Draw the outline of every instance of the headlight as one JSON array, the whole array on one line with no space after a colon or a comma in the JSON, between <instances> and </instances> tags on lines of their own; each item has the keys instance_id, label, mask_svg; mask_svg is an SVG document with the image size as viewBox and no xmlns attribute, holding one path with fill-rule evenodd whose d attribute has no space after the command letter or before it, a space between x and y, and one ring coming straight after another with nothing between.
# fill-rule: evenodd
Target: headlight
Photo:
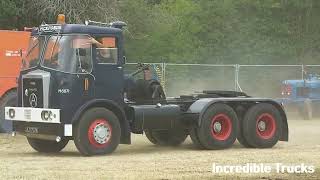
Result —
<instances>
[{"instance_id":1,"label":"headlight","mask_svg":"<svg viewBox=\"0 0 320 180\"><path fill-rule=\"evenodd\" d=\"M47 111L45 110L41 112L41 116L42 120L46 121L51 120L52 111L51 113L51 111Z\"/></svg>"},{"instance_id":2,"label":"headlight","mask_svg":"<svg viewBox=\"0 0 320 180\"><path fill-rule=\"evenodd\" d=\"M12 120L15 116L15 110L13 109L9 109L9 116Z\"/></svg>"}]
</instances>

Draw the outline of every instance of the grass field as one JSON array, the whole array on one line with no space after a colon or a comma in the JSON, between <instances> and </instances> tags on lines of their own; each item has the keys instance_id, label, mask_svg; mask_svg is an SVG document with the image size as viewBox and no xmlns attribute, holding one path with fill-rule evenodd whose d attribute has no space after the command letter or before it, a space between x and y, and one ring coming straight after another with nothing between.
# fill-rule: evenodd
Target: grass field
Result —
<instances>
[{"instance_id":1,"label":"grass field","mask_svg":"<svg viewBox=\"0 0 320 180\"><path fill-rule=\"evenodd\" d=\"M189 137L183 145L174 148L168 147L158 147L153 145L142 135L133 135L132 141L133 145L120 145L118 149L111 155L94 157L81 157L71 140L68 145L61 153L55 154L44 154L36 153L28 144L25 138L21 136L13 137L6 135L0 135L0 175L1 179L215 179L219 178L226 179L232 178L241 179L320 179L320 120L304 121L306 120L289 120L289 129L290 131L289 142L281 142L271 149L247 149L236 143L232 148L225 150L208 151L206 150L198 150L194 148ZM269 174L213 174L211 171L212 163L216 163L220 165L242 165L246 163L281 163L289 165L298 165L301 163L316 166L315 173L311 174L279 174L275 173Z\"/></svg>"}]
</instances>

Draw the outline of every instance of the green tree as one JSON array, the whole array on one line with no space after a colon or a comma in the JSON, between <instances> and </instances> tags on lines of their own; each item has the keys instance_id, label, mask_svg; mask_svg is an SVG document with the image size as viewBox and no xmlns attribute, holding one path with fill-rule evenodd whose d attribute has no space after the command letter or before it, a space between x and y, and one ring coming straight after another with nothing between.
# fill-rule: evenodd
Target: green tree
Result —
<instances>
[{"instance_id":1,"label":"green tree","mask_svg":"<svg viewBox=\"0 0 320 180\"><path fill-rule=\"evenodd\" d=\"M13 29L17 28L16 25L16 21L17 23L19 9L16 4L15 1L9 0L2 0L0 3L0 27L3 29Z\"/></svg>"}]
</instances>

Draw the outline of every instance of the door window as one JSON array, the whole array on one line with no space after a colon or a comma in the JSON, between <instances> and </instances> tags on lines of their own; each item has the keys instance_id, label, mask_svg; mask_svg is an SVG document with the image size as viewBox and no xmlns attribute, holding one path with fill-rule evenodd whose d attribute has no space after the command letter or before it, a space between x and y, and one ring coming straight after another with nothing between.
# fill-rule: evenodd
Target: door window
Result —
<instances>
[{"instance_id":1,"label":"door window","mask_svg":"<svg viewBox=\"0 0 320 180\"><path fill-rule=\"evenodd\" d=\"M99 38L94 39L97 41L96 45L97 55L96 53L97 61L100 64L117 64L118 60L118 49L116 43L116 38L114 37L103 37Z\"/></svg>"}]
</instances>

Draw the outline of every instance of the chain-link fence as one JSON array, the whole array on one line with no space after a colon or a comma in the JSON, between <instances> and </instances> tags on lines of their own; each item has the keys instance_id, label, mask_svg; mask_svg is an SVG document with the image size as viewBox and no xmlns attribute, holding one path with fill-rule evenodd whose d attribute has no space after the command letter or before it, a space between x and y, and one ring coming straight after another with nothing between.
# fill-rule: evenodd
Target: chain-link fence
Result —
<instances>
[{"instance_id":1,"label":"chain-link fence","mask_svg":"<svg viewBox=\"0 0 320 180\"><path fill-rule=\"evenodd\" d=\"M234 65L223 65L201 64L165 64L165 88L167 96L175 96L185 94L189 94L197 91L208 90L234 90L236 85L236 70L235 72L236 66Z\"/></svg>"},{"instance_id":2,"label":"chain-link fence","mask_svg":"<svg viewBox=\"0 0 320 180\"><path fill-rule=\"evenodd\" d=\"M304 72L315 74L320 74L320 65L225 65L203 64L183 64L161 63L153 63L158 69L161 83L164 87L167 96L175 96L192 93L204 90L231 90L242 91L252 96L261 97L266 97L275 98L280 96L281 90L281 85L282 81L292 79L297 79L295 80L303 79L306 73ZM137 68L137 63L131 63L126 65L126 73L134 72ZM139 78L142 78L141 74Z\"/></svg>"},{"instance_id":3,"label":"chain-link fence","mask_svg":"<svg viewBox=\"0 0 320 180\"><path fill-rule=\"evenodd\" d=\"M280 97L281 93L281 85L284 80L302 80L306 74L320 74L320 65L239 65L238 71L237 76L238 74L238 83L239 85L237 90L240 90L250 95L254 96L275 98Z\"/></svg>"},{"instance_id":4,"label":"chain-link fence","mask_svg":"<svg viewBox=\"0 0 320 180\"><path fill-rule=\"evenodd\" d=\"M302 79L302 73L301 66L297 65L284 65L286 66L278 65L240 65L239 68L238 75L239 89L248 94L253 96L268 97L276 97L280 96L281 92L281 82L285 80L292 79Z\"/></svg>"}]
</instances>

